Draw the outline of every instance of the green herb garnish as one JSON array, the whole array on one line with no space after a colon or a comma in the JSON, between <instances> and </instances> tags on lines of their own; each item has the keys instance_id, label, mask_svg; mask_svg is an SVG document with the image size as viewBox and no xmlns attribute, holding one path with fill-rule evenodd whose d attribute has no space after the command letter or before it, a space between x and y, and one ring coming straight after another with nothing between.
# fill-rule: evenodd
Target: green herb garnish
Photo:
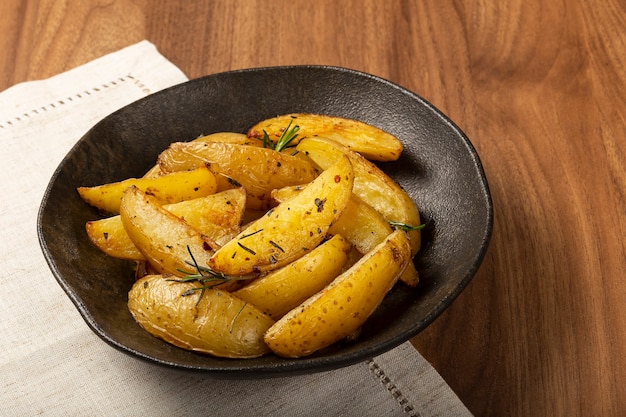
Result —
<instances>
[{"instance_id":1,"label":"green herb garnish","mask_svg":"<svg viewBox=\"0 0 626 417\"><path fill-rule=\"evenodd\" d=\"M399 230L410 231L419 230L423 229L426 225L427 224L423 224L416 226L409 225L405 223L394 221L388 221L388 222L394 230Z\"/></svg>"},{"instance_id":2,"label":"green herb garnish","mask_svg":"<svg viewBox=\"0 0 626 417\"><path fill-rule=\"evenodd\" d=\"M197 304L201 301L202 297L207 289L212 289L217 286L221 285L234 280L248 280L256 277L256 275L250 275L234 276L226 275L220 272L215 271L208 267L200 266L197 262L188 245L187 248L192 261L186 261L187 264L195 268L195 273L179 269L177 270L185 275L183 278L169 279L171 281L184 283L185 282L199 282L201 285L197 287L191 288L183 292L182 296L188 296L200 291L200 296L197 302Z\"/></svg>"},{"instance_id":3,"label":"green herb garnish","mask_svg":"<svg viewBox=\"0 0 626 417\"><path fill-rule=\"evenodd\" d=\"M247 305L247 302L245 302L242 306L240 310L238 312L233 318L233 319L230 324L229 329L229 333L232 333L234 325L234 324L236 320Z\"/></svg>"},{"instance_id":4,"label":"green herb garnish","mask_svg":"<svg viewBox=\"0 0 626 417\"><path fill-rule=\"evenodd\" d=\"M296 134L300 129L299 125L295 125L292 129L291 127L293 120L290 120L289 124L285 130L284 129L276 144L273 144L265 130L263 130L263 147L268 148L274 149L277 153L291 145L289 144L294 141L298 135Z\"/></svg>"}]
</instances>

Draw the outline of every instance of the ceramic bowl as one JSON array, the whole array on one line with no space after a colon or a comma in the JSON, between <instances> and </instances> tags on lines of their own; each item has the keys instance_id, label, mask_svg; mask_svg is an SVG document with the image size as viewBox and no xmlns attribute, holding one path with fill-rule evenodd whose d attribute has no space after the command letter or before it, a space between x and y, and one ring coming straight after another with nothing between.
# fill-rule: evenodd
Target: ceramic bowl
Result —
<instances>
[{"instance_id":1,"label":"ceramic bowl","mask_svg":"<svg viewBox=\"0 0 626 417\"><path fill-rule=\"evenodd\" d=\"M174 86L135 102L105 117L82 137L59 165L50 182L41 205L38 220L40 243L52 272L90 328L106 342L132 356L169 367L224 378L261 378L324 371L353 364L388 351L418 334L449 306L474 276L485 254L492 229L492 204L487 182L477 153L465 134L439 110L411 91L381 78L349 69L319 66L296 66L249 69L211 75ZM140 176L155 163L157 155L172 142L188 140L217 131L244 132L259 120L293 112L330 114L361 120L395 134L404 144L404 151L399 160L378 165L399 183L416 202L426 227L423 231L423 247L413 260L420 274L420 284L415 288L397 284L366 324L356 341L338 343L309 357L298 359L286 359L271 355L255 359L221 359L180 349L153 337L137 325L127 309L127 294L134 280L131 263L106 256L91 244L85 232L85 222L99 218L97 211L83 202L75 191L78 186L90 186Z\"/></svg>"}]
</instances>

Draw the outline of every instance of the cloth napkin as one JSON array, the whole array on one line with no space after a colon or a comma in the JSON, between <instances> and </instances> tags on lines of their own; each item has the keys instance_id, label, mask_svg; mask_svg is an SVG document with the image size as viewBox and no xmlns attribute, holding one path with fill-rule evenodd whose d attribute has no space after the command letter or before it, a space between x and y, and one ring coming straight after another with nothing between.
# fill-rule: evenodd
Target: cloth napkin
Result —
<instances>
[{"instance_id":1,"label":"cloth napkin","mask_svg":"<svg viewBox=\"0 0 626 417\"><path fill-rule=\"evenodd\" d=\"M49 79L18 84L0 93L0 166L2 170L0 193L4 198L0 208L0 389L0 416L200 416L204 415L369 416L469 416L469 412L438 374L408 342L382 355L346 368L304 376L257 380L215 380L198 374L190 375L137 360L113 348L92 333L50 272L39 247L36 226L37 212L49 179L64 156L81 136L100 119L121 107L156 91L187 80L186 75L162 56L151 42L144 41Z\"/></svg>"}]
</instances>

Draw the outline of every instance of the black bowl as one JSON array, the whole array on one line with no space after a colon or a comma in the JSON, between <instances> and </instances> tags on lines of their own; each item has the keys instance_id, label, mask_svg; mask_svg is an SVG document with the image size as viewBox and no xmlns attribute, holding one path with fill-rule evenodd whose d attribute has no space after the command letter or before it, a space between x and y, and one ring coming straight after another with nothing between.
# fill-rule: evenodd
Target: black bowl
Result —
<instances>
[{"instance_id":1,"label":"black bowl","mask_svg":"<svg viewBox=\"0 0 626 417\"><path fill-rule=\"evenodd\" d=\"M317 66L297 66L253 69L216 74L189 81L141 99L104 118L80 139L54 173L43 199L38 218L38 230L41 247L52 272L91 329L109 344L136 357L173 368L201 372L213 377L256 378L301 374L338 368L359 362L387 351L415 336L438 316L459 294L473 277L485 254L492 228L492 202L480 160L469 140L446 116L417 95L384 79L347 69ZM414 199L427 226L423 232L423 247L414 260L421 278L418 288L397 285L365 325L357 341L340 343L304 359L285 359L270 355L255 359L220 359L179 349L148 334L135 323L126 306L128 292L134 280L131 264L106 256L89 243L84 222L98 218L98 213L80 199L76 191L77 186L89 186L140 176L155 163L157 155L172 142L190 140L200 135L220 131L246 132L249 127L262 119L293 112L303 112L336 115L361 120L391 132L403 142L406 150L398 161L380 164Z\"/></svg>"}]
</instances>

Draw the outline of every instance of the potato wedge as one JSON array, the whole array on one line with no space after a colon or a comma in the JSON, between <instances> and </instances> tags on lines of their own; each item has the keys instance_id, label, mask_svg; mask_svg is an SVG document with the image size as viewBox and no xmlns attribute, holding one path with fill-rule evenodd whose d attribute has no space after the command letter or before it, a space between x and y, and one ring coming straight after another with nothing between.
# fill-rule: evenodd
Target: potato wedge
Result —
<instances>
[{"instance_id":1,"label":"potato wedge","mask_svg":"<svg viewBox=\"0 0 626 417\"><path fill-rule=\"evenodd\" d=\"M329 234L334 235L338 234L344 237L362 254L366 254L386 238L393 230L390 225L379 212L374 209L353 193L343 213L329 229ZM271 194L273 199L278 202L282 202L294 197L303 189L303 186L293 186L275 190ZM415 287L419 282L419 275L413 263L414 262L410 262L405 269L400 278L402 282L411 287Z\"/></svg>"},{"instance_id":2,"label":"potato wedge","mask_svg":"<svg viewBox=\"0 0 626 417\"><path fill-rule=\"evenodd\" d=\"M267 210L270 206L270 193L272 189L310 182L319 174L313 164L305 159L278 152L268 148L227 143L195 142L180 142L171 144L169 148L161 153L157 161L163 171L168 172L182 171L196 168L204 164L209 164L211 170L219 176L223 176L227 181L222 180L218 189L231 187L228 181L242 186L246 189L248 196L248 207L253 210Z\"/></svg>"},{"instance_id":3,"label":"potato wedge","mask_svg":"<svg viewBox=\"0 0 626 417\"><path fill-rule=\"evenodd\" d=\"M116 258L137 261L145 261L146 259L142 253L137 248L128 235L121 221L120 215L87 222L85 226L87 234L91 242L99 249L108 255Z\"/></svg>"},{"instance_id":4,"label":"potato wedge","mask_svg":"<svg viewBox=\"0 0 626 417\"><path fill-rule=\"evenodd\" d=\"M304 357L351 335L359 329L377 308L385 296L394 285L399 276L411 259L411 246L406 232L398 230L394 232L360 260L351 268L338 277L322 291L316 294L288 313L269 328L264 337L266 344L278 355L284 357Z\"/></svg>"},{"instance_id":5,"label":"potato wedge","mask_svg":"<svg viewBox=\"0 0 626 417\"><path fill-rule=\"evenodd\" d=\"M244 134L232 132L218 132L207 135L204 135L192 140L192 142L213 142L232 143L252 146L263 147L263 141L253 138L249 138ZM160 176L164 173L158 163L144 174L143 178L154 178Z\"/></svg>"},{"instance_id":6,"label":"potato wedge","mask_svg":"<svg viewBox=\"0 0 626 417\"><path fill-rule=\"evenodd\" d=\"M255 272L263 272L279 268L299 258L316 247L325 239L328 229L342 213L349 200L352 191L354 176L350 161L347 157L342 157L330 166L302 190L297 197L277 206L245 229L234 239L227 243L210 258L209 265L213 270L229 275L243 275Z\"/></svg>"},{"instance_id":7,"label":"potato wedge","mask_svg":"<svg viewBox=\"0 0 626 417\"><path fill-rule=\"evenodd\" d=\"M318 165L323 169L331 165L342 155L348 156L353 166L355 177L353 192L382 215L388 221L395 221L412 226L417 226L421 225L419 211L411 198L395 181L385 174L382 170L359 154L352 151L331 139L320 137L303 139L296 148L305 153ZM417 253L421 245L421 230L413 230L409 232L413 256Z\"/></svg>"},{"instance_id":8,"label":"potato wedge","mask_svg":"<svg viewBox=\"0 0 626 417\"><path fill-rule=\"evenodd\" d=\"M262 356L270 351L263 339L263 334L275 321L250 304L239 299L228 292L217 290L193 291L200 285L192 282L181 283L173 281L162 275L150 275L142 278L135 283L129 292L128 299L128 308L137 322L151 334L181 348L225 358L250 358Z\"/></svg>"},{"instance_id":9,"label":"potato wedge","mask_svg":"<svg viewBox=\"0 0 626 417\"><path fill-rule=\"evenodd\" d=\"M345 210L336 223L331 226L329 233L334 235L339 234L343 236L357 248L361 254L365 254L371 251L394 231L392 228L379 212L370 206L353 193L352 197ZM412 261L410 261L400 277L400 281L411 287L417 286L419 279L418 273Z\"/></svg>"},{"instance_id":10,"label":"potato wedge","mask_svg":"<svg viewBox=\"0 0 626 417\"><path fill-rule=\"evenodd\" d=\"M350 198L343 213L329 229L329 232L332 236L338 234L343 236L363 254L367 253L386 238L393 230L388 222L383 218L381 214L366 203L353 193ZM304 188L304 186L292 186L275 190L270 194L275 202L282 203L298 195Z\"/></svg>"},{"instance_id":11,"label":"potato wedge","mask_svg":"<svg viewBox=\"0 0 626 417\"><path fill-rule=\"evenodd\" d=\"M293 143L308 137L321 136L331 137L348 148L363 155L366 159L381 161L388 161L397 160L403 149L402 143L393 135L369 124L359 121L342 117L314 114L295 113L278 116L260 122L248 130L248 136L252 138L264 139L264 130L268 135L269 139L276 142L290 122L294 125L299 126L298 136Z\"/></svg>"},{"instance_id":12,"label":"potato wedge","mask_svg":"<svg viewBox=\"0 0 626 417\"><path fill-rule=\"evenodd\" d=\"M238 290L234 294L240 298L254 305L274 319L279 318L311 296L321 290L340 274L344 265L348 259L348 255L352 245L340 235L336 235L329 240L323 243L309 253L281 268L273 271Z\"/></svg>"},{"instance_id":13,"label":"potato wedge","mask_svg":"<svg viewBox=\"0 0 626 417\"><path fill-rule=\"evenodd\" d=\"M202 198L170 205L165 205L164 208L183 220L213 241L217 243L220 247L225 243L235 237L240 231L243 218L246 208L247 198L245 190L242 187L223 191Z\"/></svg>"},{"instance_id":14,"label":"potato wedge","mask_svg":"<svg viewBox=\"0 0 626 417\"><path fill-rule=\"evenodd\" d=\"M120 201L125 190L132 185L154 196L161 204L174 203L201 197L215 193L217 189L217 180L213 172L203 165L192 171L173 173L150 178L132 178L117 182L91 187L79 187L78 191L83 200L104 212L112 214L119 214Z\"/></svg>"},{"instance_id":15,"label":"potato wedge","mask_svg":"<svg viewBox=\"0 0 626 417\"><path fill-rule=\"evenodd\" d=\"M186 275L183 271L195 272L194 267L187 263L192 261L189 251L192 253L199 265L205 265L208 260L218 245L200 232L172 213L163 208L154 197L133 186L127 189L122 198L120 209L120 218L125 229L134 244L155 270L164 273L180 276Z\"/></svg>"},{"instance_id":16,"label":"potato wedge","mask_svg":"<svg viewBox=\"0 0 626 417\"><path fill-rule=\"evenodd\" d=\"M237 188L195 199L173 204L163 205L164 208L184 220L190 225L214 241L220 246L240 232L240 227L246 204L245 190ZM146 259L133 243L123 226L120 216L116 215L112 217L86 222L86 231L92 243L101 250L110 256L122 259L140 261Z\"/></svg>"},{"instance_id":17,"label":"potato wedge","mask_svg":"<svg viewBox=\"0 0 626 417\"><path fill-rule=\"evenodd\" d=\"M226 143L259 147L263 147L263 141L258 139L249 137L245 134L233 132L217 132L210 134L201 136L191 141L192 142L209 142Z\"/></svg>"}]
</instances>

